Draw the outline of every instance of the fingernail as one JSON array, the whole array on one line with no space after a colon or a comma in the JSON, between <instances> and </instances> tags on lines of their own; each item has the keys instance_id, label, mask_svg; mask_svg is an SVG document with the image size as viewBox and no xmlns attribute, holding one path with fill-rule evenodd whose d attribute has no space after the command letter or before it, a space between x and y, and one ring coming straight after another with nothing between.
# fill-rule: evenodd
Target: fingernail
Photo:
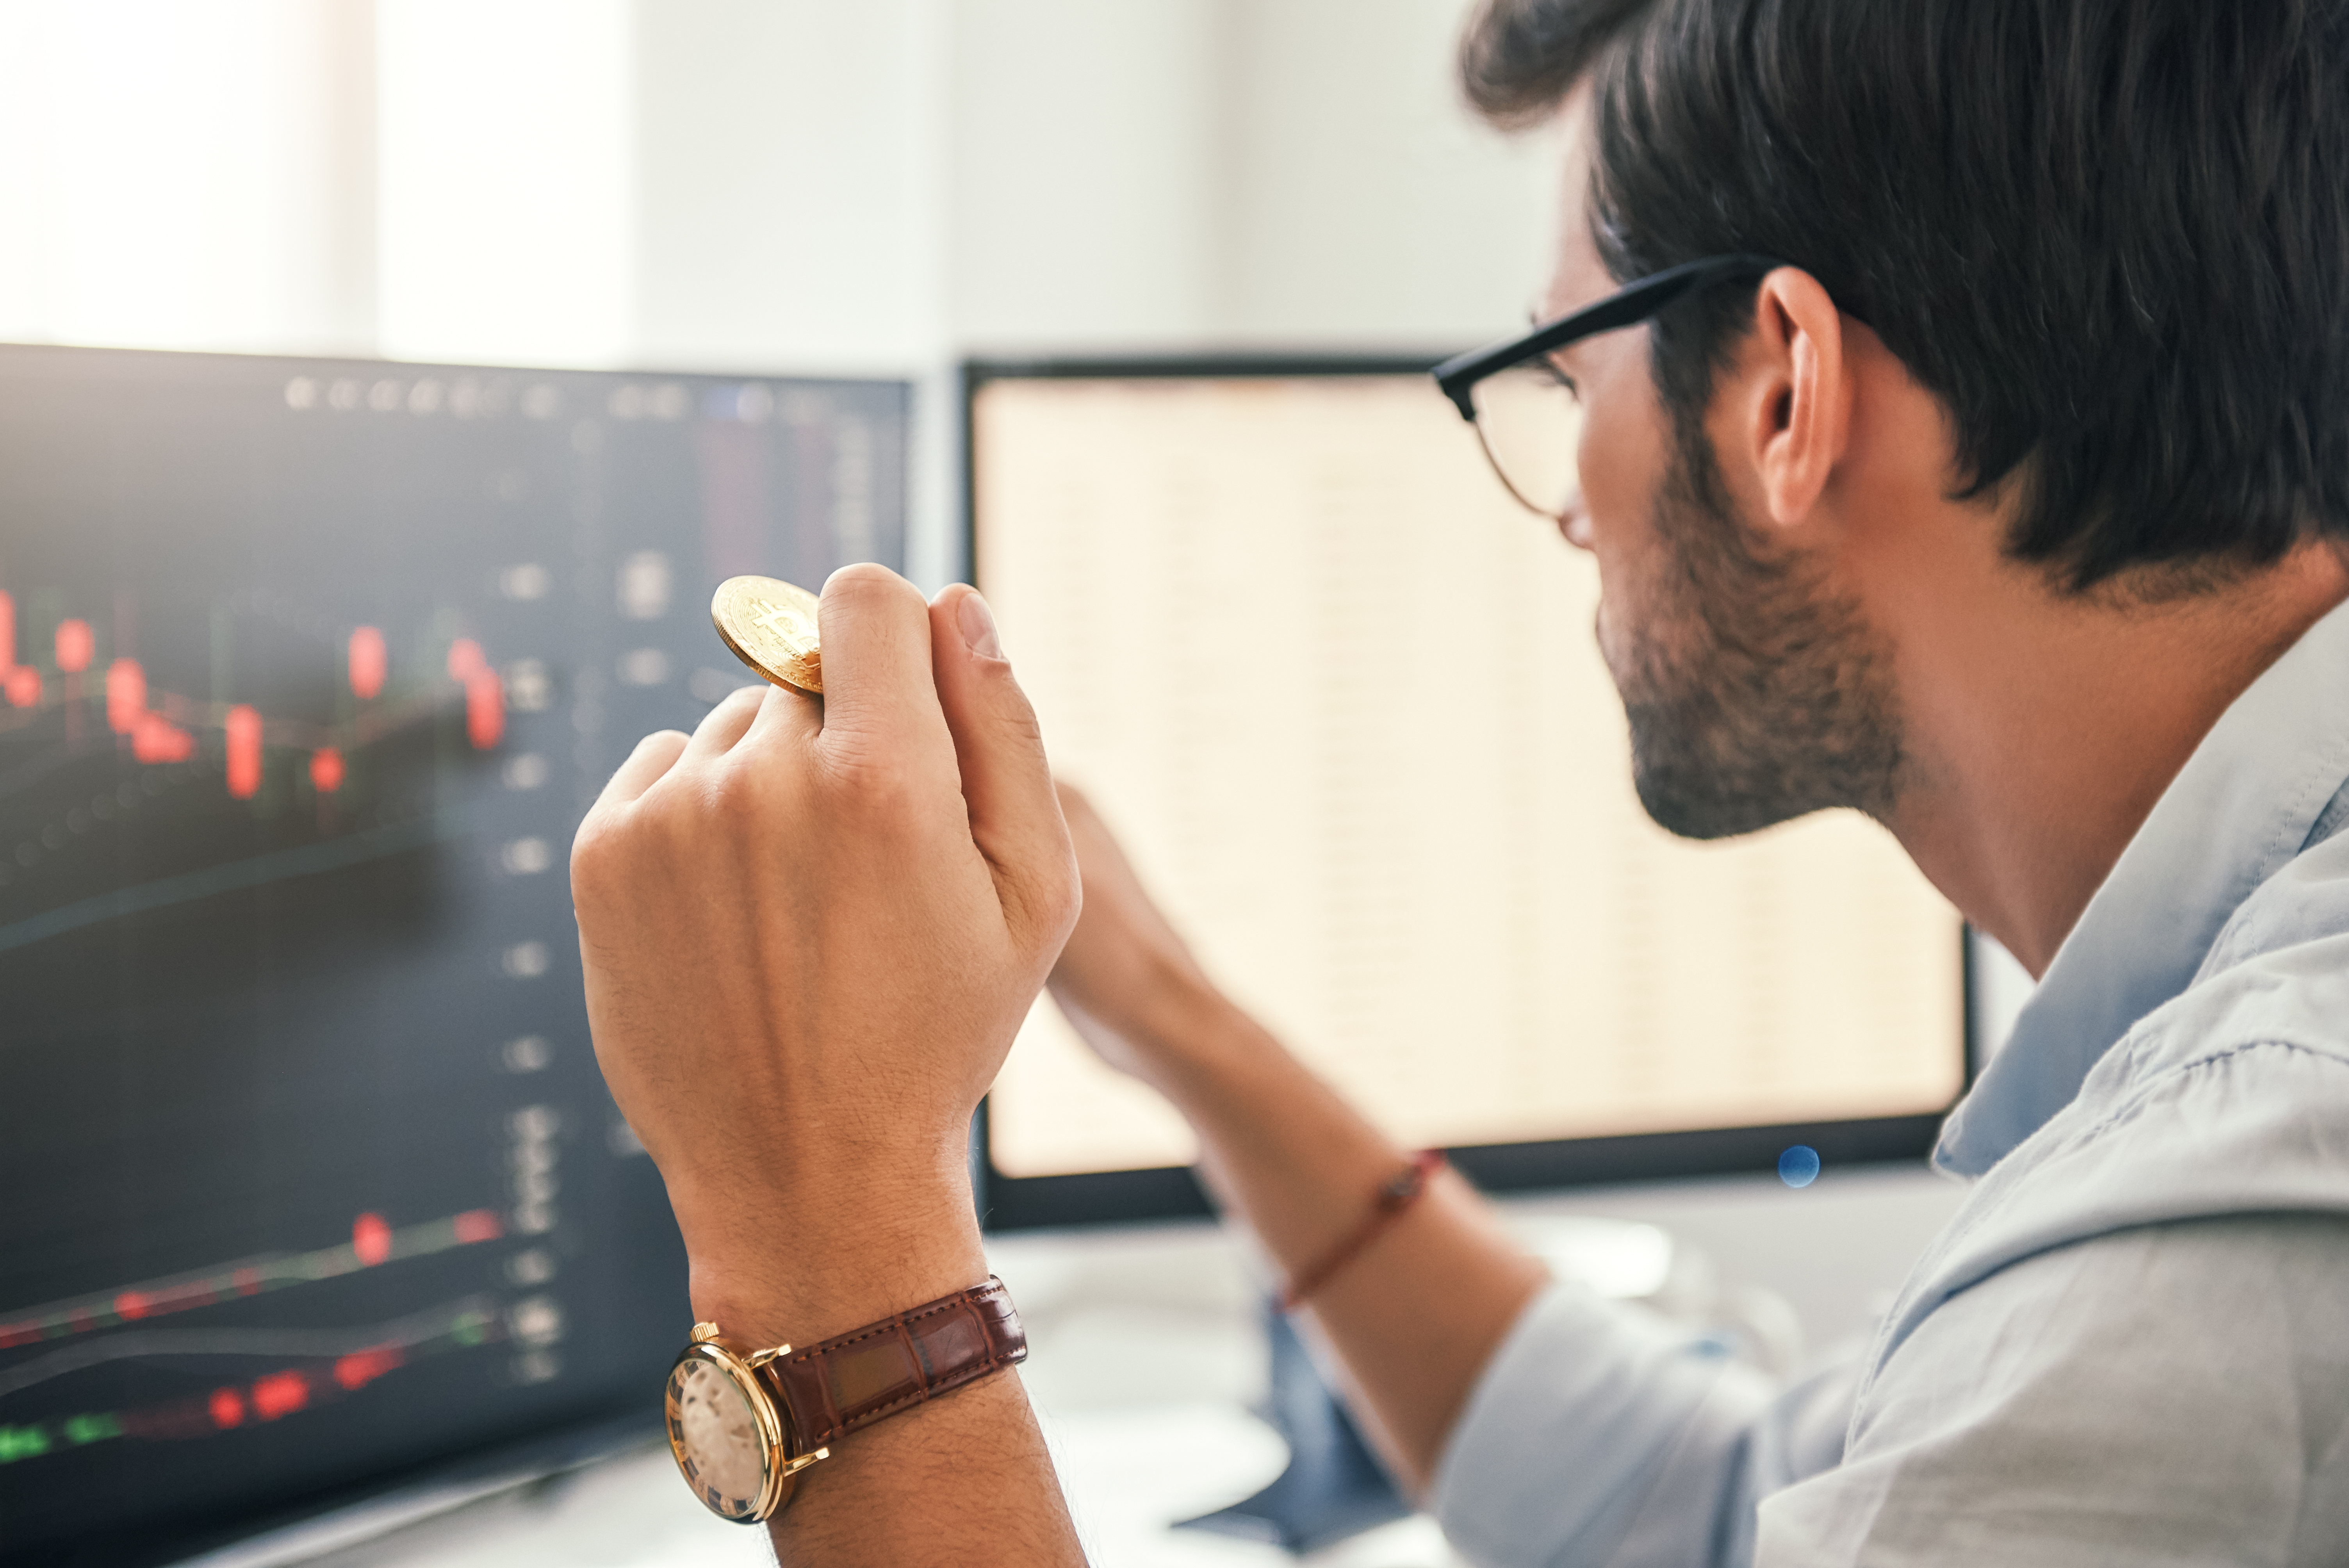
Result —
<instances>
[{"instance_id":1,"label":"fingernail","mask_svg":"<svg viewBox=\"0 0 2349 1568\"><path fill-rule=\"evenodd\" d=\"M988 658L999 658L1003 656L994 619L989 609L978 593L973 592L963 596L957 610L958 624L968 647L976 655Z\"/></svg>"}]
</instances>

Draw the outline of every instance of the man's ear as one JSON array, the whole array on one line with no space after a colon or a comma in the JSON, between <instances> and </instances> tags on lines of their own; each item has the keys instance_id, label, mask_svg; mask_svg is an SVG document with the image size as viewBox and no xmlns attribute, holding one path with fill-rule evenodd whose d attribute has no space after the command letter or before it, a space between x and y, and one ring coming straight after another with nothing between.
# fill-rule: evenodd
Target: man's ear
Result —
<instances>
[{"instance_id":1,"label":"man's ear","mask_svg":"<svg viewBox=\"0 0 2349 1568\"><path fill-rule=\"evenodd\" d=\"M1782 528L1797 526L1807 518L1844 455L1849 427L1852 377L1845 360L1840 313L1825 290L1806 273L1789 267L1770 272L1757 289L1755 330L1739 361L1744 386L1742 433L1757 471L1770 521Z\"/></svg>"}]
</instances>

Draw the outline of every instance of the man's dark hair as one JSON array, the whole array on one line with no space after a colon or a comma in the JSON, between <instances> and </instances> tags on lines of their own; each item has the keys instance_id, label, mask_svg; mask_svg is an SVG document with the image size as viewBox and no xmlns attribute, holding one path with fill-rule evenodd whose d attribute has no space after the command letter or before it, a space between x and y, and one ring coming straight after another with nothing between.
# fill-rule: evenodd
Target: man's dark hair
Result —
<instances>
[{"instance_id":1,"label":"man's dark hair","mask_svg":"<svg viewBox=\"0 0 2349 1568\"><path fill-rule=\"evenodd\" d=\"M2269 562L2314 533L2349 541L2349 0L1485 0L1465 32L1460 67L1470 101L1506 126L1544 119L1585 76L1594 84L1590 218L1600 255L1619 280L1722 252L1774 254L1809 272L1949 407L1963 496L2021 485L2012 553L2052 565L2077 590L2142 564L2221 569ZM1714 370L1752 320L1752 291L1725 287L1672 308L1653 327L1658 390L1685 431L1708 401Z\"/></svg>"}]
</instances>

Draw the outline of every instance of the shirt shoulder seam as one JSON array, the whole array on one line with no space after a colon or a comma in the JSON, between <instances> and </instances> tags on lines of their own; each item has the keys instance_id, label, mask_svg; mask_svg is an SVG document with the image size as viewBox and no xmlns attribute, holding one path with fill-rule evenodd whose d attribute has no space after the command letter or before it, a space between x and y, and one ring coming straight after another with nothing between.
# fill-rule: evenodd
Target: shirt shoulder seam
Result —
<instances>
[{"instance_id":1,"label":"shirt shoulder seam","mask_svg":"<svg viewBox=\"0 0 2349 1568\"><path fill-rule=\"evenodd\" d=\"M2261 1037L2211 1049L2187 1061L2169 1066L2134 1088L2127 1099L2093 1122L2075 1130L2063 1140L2065 1152L2090 1144L2143 1113L2152 1095L2160 1088L2187 1074L2259 1051L2282 1050L2323 1060L2349 1069L2349 1057L2286 1039ZM1944 1255L1954 1252L1984 1226L1993 1222L2001 1205L1991 1205L1969 1219L1962 1227L1946 1233L1946 1245L1936 1249ZM2126 1042L2115 1049L2127 1048Z\"/></svg>"},{"instance_id":2,"label":"shirt shoulder seam","mask_svg":"<svg viewBox=\"0 0 2349 1568\"><path fill-rule=\"evenodd\" d=\"M2349 1069L2349 1055L2286 1038L2264 1037L2208 1050L2189 1059L2161 1068L2134 1087L2126 1100L2081 1130L2069 1142L2091 1141L2141 1113L2154 1092L2181 1077L2257 1052L2284 1050Z\"/></svg>"}]
</instances>

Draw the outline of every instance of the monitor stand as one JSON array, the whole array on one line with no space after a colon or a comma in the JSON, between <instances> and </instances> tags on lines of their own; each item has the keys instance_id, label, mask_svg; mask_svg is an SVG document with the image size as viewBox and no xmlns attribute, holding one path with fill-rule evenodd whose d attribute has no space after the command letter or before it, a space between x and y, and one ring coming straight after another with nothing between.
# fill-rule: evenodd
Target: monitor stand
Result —
<instances>
[{"instance_id":1,"label":"monitor stand","mask_svg":"<svg viewBox=\"0 0 2349 1568\"><path fill-rule=\"evenodd\" d=\"M1413 1513L1371 1451L1350 1418L1315 1365L1286 1315L1268 1301L1267 1310L1269 1369L1268 1396L1258 1412L1286 1440L1291 1456L1287 1469L1263 1491L1238 1503L1175 1525L1264 1542L1302 1555Z\"/></svg>"}]
</instances>

